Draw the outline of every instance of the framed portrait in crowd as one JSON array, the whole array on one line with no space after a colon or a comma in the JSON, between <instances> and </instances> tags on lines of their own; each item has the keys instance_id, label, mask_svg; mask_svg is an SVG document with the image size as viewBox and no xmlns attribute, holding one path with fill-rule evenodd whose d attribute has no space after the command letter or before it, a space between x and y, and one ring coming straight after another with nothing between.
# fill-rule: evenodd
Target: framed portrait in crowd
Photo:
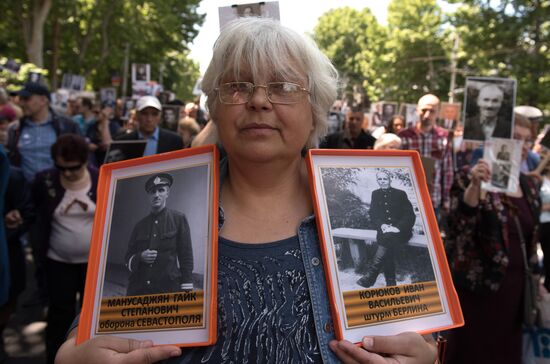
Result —
<instances>
[{"instance_id":1,"label":"framed portrait in crowd","mask_svg":"<svg viewBox=\"0 0 550 364\"><path fill-rule=\"evenodd\" d=\"M108 103L114 106L116 102L117 97L116 92L116 88L112 87L106 87L100 89L100 100L102 104L107 103Z\"/></svg>"},{"instance_id":2,"label":"framed portrait in crowd","mask_svg":"<svg viewBox=\"0 0 550 364\"><path fill-rule=\"evenodd\" d=\"M176 105L166 105L162 105L161 127L173 131L177 131L179 119L180 111L180 106Z\"/></svg>"},{"instance_id":3,"label":"framed portrait in crowd","mask_svg":"<svg viewBox=\"0 0 550 364\"><path fill-rule=\"evenodd\" d=\"M216 340L217 255L218 151L213 145L107 164L101 168L98 184L97 212L94 222L82 312L78 329L77 342L104 335L141 340L150 339L157 345L168 344L183 346L211 345Z\"/></svg>"},{"instance_id":4,"label":"framed portrait in crowd","mask_svg":"<svg viewBox=\"0 0 550 364\"><path fill-rule=\"evenodd\" d=\"M113 140L109 145L106 152L104 163L112 163L142 157L146 147L147 141L145 140Z\"/></svg>"},{"instance_id":5,"label":"framed portrait in crowd","mask_svg":"<svg viewBox=\"0 0 550 364\"><path fill-rule=\"evenodd\" d=\"M382 122L384 126L387 126L392 117L397 114L397 102L389 102L383 101L382 104L382 112L381 116Z\"/></svg>"},{"instance_id":6,"label":"framed portrait in crowd","mask_svg":"<svg viewBox=\"0 0 550 364\"><path fill-rule=\"evenodd\" d=\"M150 81L150 64L136 63L132 63L131 73L132 77L132 83L142 83L144 84Z\"/></svg>"},{"instance_id":7,"label":"framed portrait in crowd","mask_svg":"<svg viewBox=\"0 0 550 364\"><path fill-rule=\"evenodd\" d=\"M235 5L220 7L218 8L220 29L223 29L226 25L232 21L242 17L256 17L269 18L277 20L280 20L279 3L278 1L271 1L267 2L246 3Z\"/></svg>"},{"instance_id":8,"label":"framed portrait in crowd","mask_svg":"<svg viewBox=\"0 0 550 364\"><path fill-rule=\"evenodd\" d=\"M400 114L405 117L406 127L409 127L415 125L418 120L418 116L416 112L417 104L412 104L406 103L400 105Z\"/></svg>"},{"instance_id":9,"label":"framed portrait in crowd","mask_svg":"<svg viewBox=\"0 0 550 364\"><path fill-rule=\"evenodd\" d=\"M511 138L514 124L514 109L516 93L516 80L512 79L480 77L468 77L466 80L465 91L465 100L462 120L464 128L463 135L463 140L484 141L490 138Z\"/></svg>"},{"instance_id":10,"label":"framed portrait in crowd","mask_svg":"<svg viewBox=\"0 0 550 364\"><path fill-rule=\"evenodd\" d=\"M336 337L357 343L366 335L391 335L406 331L425 333L433 332L463 325L463 319L457 295L452 280L428 191L421 161L418 153L411 151L381 151L309 150L308 161L314 205L335 329Z\"/></svg>"},{"instance_id":11,"label":"framed portrait in crowd","mask_svg":"<svg viewBox=\"0 0 550 364\"><path fill-rule=\"evenodd\" d=\"M438 125L446 129L450 130L454 130L459 122L460 118L461 103L454 103L442 102L439 111L438 119L437 121Z\"/></svg>"},{"instance_id":12,"label":"framed portrait in crowd","mask_svg":"<svg viewBox=\"0 0 550 364\"><path fill-rule=\"evenodd\" d=\"M523 141L514 139L490 138L484 142L483 154L483 158L489 164L491 171L490 181L486 182L482 182L482 188L489 191L496 192L515 193L520 186L519 181L521 158Z\"/></svg>"}]
</instances>

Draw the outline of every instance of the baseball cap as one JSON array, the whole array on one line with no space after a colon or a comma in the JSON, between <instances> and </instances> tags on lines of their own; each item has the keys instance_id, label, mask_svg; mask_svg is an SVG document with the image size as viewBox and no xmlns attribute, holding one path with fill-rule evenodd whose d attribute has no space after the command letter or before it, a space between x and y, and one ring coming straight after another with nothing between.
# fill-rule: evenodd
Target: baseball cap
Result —
<instances>
[{"instance_id":1,"label":"baseball cap","mask_svg":"<svg viewBox=\"0 0 550 364\"><path fill-rule=\"evenodd\" d=\"M46 96L50 101L50 92L48 88L44 85L40 83L34 82L27 82L22 89L17 92L17 93L20 97L27 98L33 95L39 95Z\"/></svg>"},{"instance_id":2,"label":"baseball cap","mask_svg":"<svg viewBox=\"0 0 550 364\"><path fill-rule=\"evenodd\" d=\"M160 111L162 110L162 107L160 101L154 96L143 96L137 100L136 107L137 111L140 111L148 107L151 107L156 109Z\"/></svg>"},{"instance_id":3,"label":"baseball cap","mask_svg":"<svg viewBox=\"0 0 550 364\"><path fill-rule=\"evenodd\" d=\"M150 192L153 188L157 188L162 186L166 186L170 187L171 186L173 182L173 178L170 174L166 173L162 173L151 176L148 180L145 185L145 191Z\"/></svg>"}]
</instances>

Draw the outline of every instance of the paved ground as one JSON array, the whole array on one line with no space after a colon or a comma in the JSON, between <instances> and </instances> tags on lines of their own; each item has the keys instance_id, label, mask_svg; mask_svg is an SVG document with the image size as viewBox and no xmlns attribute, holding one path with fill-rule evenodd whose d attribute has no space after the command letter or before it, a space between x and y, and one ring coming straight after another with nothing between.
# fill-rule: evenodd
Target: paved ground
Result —
<instances>
[{"instance_id":1,"label":"paved ground","mask_svg":"<svg viewBox=\"0 0 550 364\"><path fill-rule=\"evenodd\" d=\"M32 298L35 293L35 287L32 265L32 257L29 251L27 257L27 289L23 292L19 298L17 311L12 316L3 334L5 350L8 356L4 361L0 358L0 364L43 364L46 362L45 355L45 342L44 344L46 322L45 321L45 308L39 305L27 306L23 304L27 302Z\"/></svg>"}]
</instances>

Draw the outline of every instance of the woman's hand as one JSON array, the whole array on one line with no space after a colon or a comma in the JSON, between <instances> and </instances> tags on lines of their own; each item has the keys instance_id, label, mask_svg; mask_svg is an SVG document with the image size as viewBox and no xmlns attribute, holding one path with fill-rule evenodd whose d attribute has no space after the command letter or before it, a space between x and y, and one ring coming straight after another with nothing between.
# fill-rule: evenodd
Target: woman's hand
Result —
<instances>
[{"instance_id":1,"label":"woman's hand","mask_svg":"<svg viewBox=\"0 0 550 364\"><path fill-rule=\"evenodd\" d=\"M77 346L74 337L66 341L59 349L55 361L56 364L68 364L72 363L85 364L102 364L106 363L119 364L149 364L181 355L181 349L175 346L159 346L153 347L152 341L142 341L112 337L98 337L87 341Z\"/></svg>"},{"instance_id":2,"label":"woman's hand","mask_svg":"<svg viewBox=\"0 0 550 364\"><path fill-rule=\"evenodd\" d=\"M330 347L336 355L343 363L350 364L386 364L390 363L411 364L431 364L435 363L437 355L437 348L434 340L431 335L422 336L419 334L411 332L406 332L393 336L375 336L363 338L362 347L357 346L345 340L339 341L334 340L329 343Z\"/></svg>"},{"instance_id":3,"label":"woman's hand","mask_svg":"<svg viewBox=\"0 0 550 364\"><path fill-rule=\"evenodd\" d=\"M470 174L470 182L468 186L465 191L463 199L466 204L471 207L477 207L479 203L481 192L481 182L489 182L491 175L491 171L489 166L487 162L483 159L479 159L475 166L471 169Z\"/></svg>"}]
</instances>

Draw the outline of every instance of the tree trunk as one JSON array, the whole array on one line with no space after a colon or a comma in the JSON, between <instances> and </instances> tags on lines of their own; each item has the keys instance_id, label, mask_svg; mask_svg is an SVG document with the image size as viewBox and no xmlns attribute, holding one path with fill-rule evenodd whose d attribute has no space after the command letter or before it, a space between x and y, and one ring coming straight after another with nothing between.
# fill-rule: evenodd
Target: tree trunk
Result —
<instances>
[{"instance_id":1,"label":"tree trunk","mask_svg":"<svg viewBox=\"0 0 550 364\"><path fill-rule=\"evenodd\" d=\"M44 33L44 25L51 7L52 5L52 0L39 0L34 3L31 17L29 17L31 22L30 27L30 36L26 45L28 60L32 63L39 67L43 67L43 55Z\"/></svg>"},{"instance_id":2,"label":"tree trunk","mask_svg":"<svg viewBox=\"0 0 550 364\"><path fill-rule=\"evenodd\" d=\"M59 55L60 33L60 26L59 19L56 14L56 18L54 19L52 37L52 61L50 73L51 87L52 91L57 89L58 79L57 71L59 63Z\"/></svg>"}]
</instances>

